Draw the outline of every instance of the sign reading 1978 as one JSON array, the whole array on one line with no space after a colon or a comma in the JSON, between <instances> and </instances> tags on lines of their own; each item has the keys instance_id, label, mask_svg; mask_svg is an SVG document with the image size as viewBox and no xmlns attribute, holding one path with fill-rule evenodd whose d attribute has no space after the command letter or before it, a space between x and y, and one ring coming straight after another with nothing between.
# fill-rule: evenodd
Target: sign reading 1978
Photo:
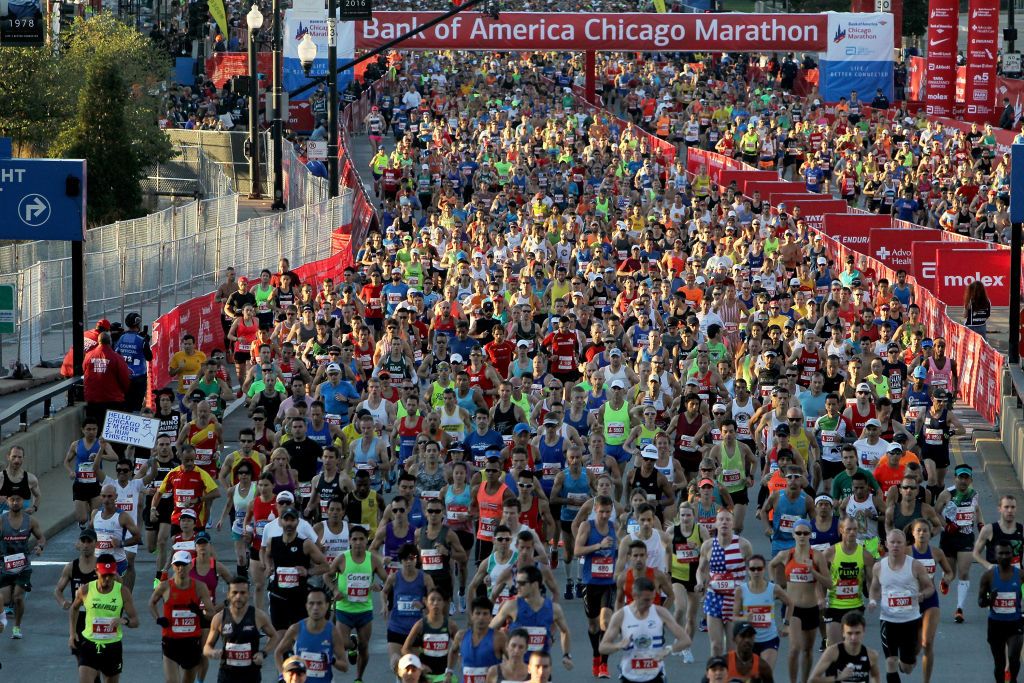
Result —
<instances>
[{"instance_id":1,"label":"sign reading 1978","mask_svg":"<svg viewBox=\"0 0 1024 683\"><path fill-rule=\"evenodd\" d=\"M370 20L372 11L372 0L336 0L340 11L339 20L343 21Z\"/></svg>"}]
</instances>

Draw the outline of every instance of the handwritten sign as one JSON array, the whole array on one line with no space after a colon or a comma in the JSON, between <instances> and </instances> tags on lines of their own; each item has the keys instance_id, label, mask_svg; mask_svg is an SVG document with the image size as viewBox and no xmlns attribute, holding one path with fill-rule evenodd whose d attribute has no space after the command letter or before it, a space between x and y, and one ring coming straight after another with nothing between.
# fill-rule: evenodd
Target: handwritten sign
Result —
<instances>
[{"instance_id":1,"label":"handwritten sign","mask_svg":"<svg viewBox=\"0 0 1024 683\"><path fill-rule=\"evenodd\" d=\"M159 419L111 410L107 412L102 434L103 438L112 442L121 443L150 449L154 447L158 433L159 425Z\"/></svg>"}]
</instances>

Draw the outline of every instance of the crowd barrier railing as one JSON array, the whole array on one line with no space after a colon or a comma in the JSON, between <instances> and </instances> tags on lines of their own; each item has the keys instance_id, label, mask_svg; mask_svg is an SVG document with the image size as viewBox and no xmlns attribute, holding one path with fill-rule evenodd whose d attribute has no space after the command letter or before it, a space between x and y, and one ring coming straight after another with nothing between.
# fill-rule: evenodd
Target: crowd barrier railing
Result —
<instances>
[{"instance_id":1,"label":"crowd barrier railing","mask_svg":"<svg viewBox=\"0 0 1024 683\"><path fill-rule=\"evenodd\" d=\"M981 336L948 316L947 305L924 286L912 274L907 279L914 292L914 300L921 309L921 319L931 336L943 336L947 342L947 353L956 363L959 376L959 399L972 407L990 424L997 424L999 413L999 389L1005 358ZM817 227L812 227L810 231L821 236L833 263L843 263L848 255L853 255L862 267L874 269L877 279L885 278L892 282L896 282L896 271L862 248L854 248ZM753 167L716 153L689 149L687 164L689 170L705 169L712 182L725 186L729 171L757 171ZM910 222L893 220L891 226L899 228L923 228ZM868 214L863 210L851 209L849 213ZM816 194L804 191L809 198L817 199ZM942 230L926 228L940 234ZM822 196L821 200L829 200L829 196Z\"/></svg>"},{"instance_id":2,"label":"crowd barrier railing","mask_svg":"<svg viewBox=\"0 0 1024 683\"><path fill-rule=\"evenodd\" d=\"M319 289L319 283L326 278L340 280L346 267L353 264L371 226L376 220L373 204L358 177L348 146L347 125L355 113L366 108L374 93L368 90L363 97L347 106L343 112L342 162L341 187L338 197L319 201L297 201L295 208L273 215L250 220L222 231L223 261L234 266L238 275L256 275L261 268L272 267L280 257L288 257L301 281ZM170 357L179 349L181 337L187 333L195 336L198 348L208 354L215 349L225 349L225 344L220 305L215 301L215 291L208 291L173 308L154 322L152 346L154 355L149 376L150 390L166 387L173 379L168 372ZM317 184L297 156L285 154L293 175L308 174L306 179L293 179L296 197L309 198L308 188ZM216 284L209 279L207 288Z\"/></svg>"}]
</instances>

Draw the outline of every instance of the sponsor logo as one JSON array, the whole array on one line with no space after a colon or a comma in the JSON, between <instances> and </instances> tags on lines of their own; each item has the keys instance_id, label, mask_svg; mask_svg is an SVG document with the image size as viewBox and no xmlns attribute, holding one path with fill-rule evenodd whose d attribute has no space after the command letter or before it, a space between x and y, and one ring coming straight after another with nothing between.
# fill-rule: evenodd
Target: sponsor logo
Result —
<instances>
[{"instance_id":1,"label":"sponsor logo","mask_svg":"<svg viewBox=\"0 0 1024 683\"><path fill-rule=\"evenodd\" d=\"M1001 275L990 276L981 274L979 270L973 274L961 275L943 275L943 285L954 287L966 286L976 281L982 282L986 287L995 286L1005 286L1005 276Z\"/></svg>"},{"instance_id":2,"label":"sponsor logo","mask_svg":"<svg viewBox=\"0 0 1024 683\"><path fill-rule=\"evenodd\" d=\"M875 251L875 253L880 260L886 260L892 252L884 246Z\"/></svg>"},{"instance_id":3,"label":"sponsor logo","mask_svg":"<svg viewBox=\"0 0 1024 683\"><path fill-rule=\"evenodd\" d=\"M837 44L843 41L847 36L847 30L841 26L838 26L835 34L833 37L833 43Z\"/></svg>"},{"instance_id":4,"label":"sponsor logo","mask_svg":"<svg viewBox=\"0 0 1024 683\"><path fill-rule=\"evenodd\" d=\"M951 38L940 38L942 39L933 40L929 41L929 47L933 47L944 43L949 41Z\"/></svg>"}]
</instances>

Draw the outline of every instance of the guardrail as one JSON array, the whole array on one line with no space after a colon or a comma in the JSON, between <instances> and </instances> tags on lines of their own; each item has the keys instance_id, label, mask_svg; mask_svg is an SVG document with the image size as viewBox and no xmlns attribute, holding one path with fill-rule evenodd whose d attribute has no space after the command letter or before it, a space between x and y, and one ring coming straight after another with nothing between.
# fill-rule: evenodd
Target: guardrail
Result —
<instances>
[{"instance_id":1,"label":"guardrail","mask_svg":"<svg viewBox=\"0 0 1024 683\"><path fill-rule=\"evenodd\" d=\"M68 406L74 406L78 398L79 388L83 382L82 377L73 377L32 393L32 395L17 403L0 413L0 440L3 439L2 426L15 420L19 420L19 432L25 432L31 424L29 414L32 409L42 403L43 411L41 419L46 419L53 415L53 400L66 393Z\"/></svg>"}]
</instances>

